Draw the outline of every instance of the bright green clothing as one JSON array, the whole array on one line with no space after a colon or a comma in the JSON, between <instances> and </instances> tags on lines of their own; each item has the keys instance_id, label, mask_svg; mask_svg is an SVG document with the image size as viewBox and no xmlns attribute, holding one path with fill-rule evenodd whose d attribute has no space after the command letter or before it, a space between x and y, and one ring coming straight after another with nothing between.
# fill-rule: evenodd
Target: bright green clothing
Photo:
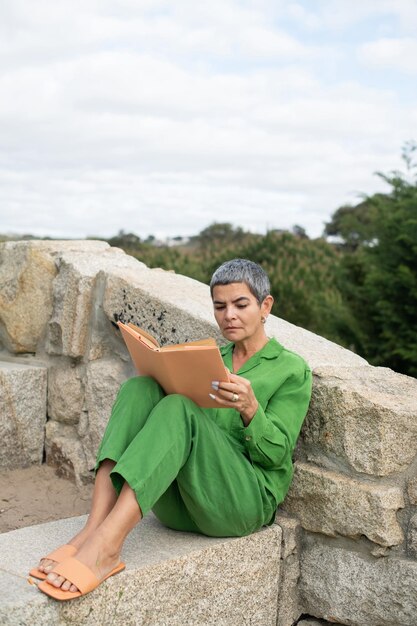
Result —
<instances>
[{"instance_id":1,"label":"bright green clothing","mask_svg":"<svg viewBox=\"0 0 417 626\"><path fill-rule=\"evenodd\" d=\"M301 357L284 349L275 339L271 339L264 348L250 358L237 373L250 380L260 407L246 429L236 409L203 409L182 395L165 395L160 386L149 377L136 377L125 382L120 390L98 453L96 468L107 457L117 463L110 474L118 493L126 480L135 493L144 516L151 509L164 524L174 529L198 532L213 536L243 536L272 521L276 507L284 498L292 477L292 454L309 402L311 390L311 372ZM220 349L226 366L232 371L232 343Z\"/></svg>"},{"instance_id":2,"label":"bright green clothing","mask_svg":"<svg viewBox=\"0 0 417 626\"><path fill-rule=\"evenodd\" d=\"M311 397L312 374L310 369L300 356L286 349L273 338L264 347L254 355L235 373L249 380L259 404L258 409L249 425L245 428L240 418L236 419L234 409L221 409L221 418L232 423L235 436L243 445L261 482L273 496L277 505L282 502L288 490L293 475L292 456ZM233 372L232 357L234 344L229 344L220 350L226 366Z\"/></svg>"}]
</instances>

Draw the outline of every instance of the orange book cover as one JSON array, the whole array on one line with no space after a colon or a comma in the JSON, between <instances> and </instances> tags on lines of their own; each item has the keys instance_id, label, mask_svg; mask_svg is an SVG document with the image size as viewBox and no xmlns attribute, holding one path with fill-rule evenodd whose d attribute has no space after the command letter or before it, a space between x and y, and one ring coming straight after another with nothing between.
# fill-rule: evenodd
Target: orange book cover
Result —
<instances>
[{"instance_id":1,"label":"orange book cover","mask_svg":"<svg viewBox=\"0 0 417 626\"><path fill-rule=\"evenodd\" d=\"M151 376L158 382L167 394L181 394L192 399L195 403L204 408L219 407L217 403L208 396L212 392L211 381L228 381L229 377L214 339L210 338L199 341L161 347L153 336L133 324L117 322L135 367L139 375Z\"/></svg>"}]
</instances>

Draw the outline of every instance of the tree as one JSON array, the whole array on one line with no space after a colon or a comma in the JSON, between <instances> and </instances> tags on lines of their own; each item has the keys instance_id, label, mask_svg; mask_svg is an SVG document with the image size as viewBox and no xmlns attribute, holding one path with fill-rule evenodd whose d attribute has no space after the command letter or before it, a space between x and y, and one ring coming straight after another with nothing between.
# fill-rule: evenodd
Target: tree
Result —
<instances>
[{"instance_id":1,"label":"tree","mask_svg":"<svg viewBox=\"0 0 417 626\"><path fill-rule=\"evenodd\" d=\"M357 323L354 339L355 348L374 364L388 366L402 373L417 376L417 183L415 155L417 145L409 141L404 148L402 157L406 167L406 173L395 171L388 174L377 173L391 188L389 194L376 194L355 207L343 207L335 213L330 224L326 225L326 233L341 236L345 253L342 260L339 280L345 301Z\"/></svg>"},{"instance_id":2,"label":"tree","mask_svg":"<svg viewBox=\"0 0 417 626\"><path fill-rule=\"evenodd\" d=\"M272 312L282 318L344 345L348 345L344 337L348 334L346 329L354 327L349 308L345 306L338 284L339 267L341 254L336 248L323 239L310 240L286 231L269 231L266 236L251 241L241 251L242 255L260 264L268 274L271 282L271 292L275 300Z\"/></svg>"},{"instance_id":3,"label":"tree","mask_svg":"<svg viewBox=\"0 0 417 626\"><path fill-rule=\"evenodd\" d=\"M141 241L140 237L133 233L127 233L121 229L117 235L108 240L110 245L122 248L127 250L131 250L137 248Z\"/></svg>"},{"instance_id":4,"label":"tree","mask_svg":"<svg viewBox=\"0 0 417 626\"><path fill-rule=\"evenodd\" d=\"M221 243L237 241L243 238L245 232L241 227L237 227L229 223L220 223L214 222L199 233L198 238L199 244L204 248L211 247L214 245Z\"/></svg>"},{"instance_id":5,"label":"tree","mask_svg":"<svg viewBox=\"0 0 417 626\"><path fill-rule=\"evenodd\" d=\"M292 226L291 232L296 236L304 239L308 239L308 236L306 232L305 228L297 224L296 224Z\"/></svg>"},{"instance_id":6,"label":"tree","mask_svg":"<svg viewBox=\"0 0 417 626\"><path fill-rule=\"evenodd\" d=\"M366 198L360 203L355 206L345 205L339 208L333 215L330 222L326 223L324 233L326 237L333 236L340 240L340 246L347 250L353 251L362 245L368 245L373 243L377 235L378 225L381 219L384 208L386 196L383 194L376 194L370 198Z\"/></svg>"},{"instance_id":7,"label":"tree","mask_svg":"<svg viewBox=\"0 0 417 626\"><path fill-rule=\"evenodd\" d=\"M379 208L383 217L378 223L377 240L374 246L369 246L365 255L366 273L363 288L367 294L369 304L368 308L373 327L369 337L368 348L374 363L387 365L398 371L417 376L417 174L417 164L411 159L417 147L409 143L403 155L407 168L408 177L396 171L388 175L379 174L392 188L390 195Z\"/></svg>"}]
</instances>

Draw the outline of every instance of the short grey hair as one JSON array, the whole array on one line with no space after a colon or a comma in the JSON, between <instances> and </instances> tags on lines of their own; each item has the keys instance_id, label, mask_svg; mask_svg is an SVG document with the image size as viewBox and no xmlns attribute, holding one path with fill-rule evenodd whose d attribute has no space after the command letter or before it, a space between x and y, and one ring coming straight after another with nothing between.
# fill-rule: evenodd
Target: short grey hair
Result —
<instances>
[{"instance_id":1,"label":"short grey hair","mask_svg":"<svg viewBox=\"0 0 417 626\"><path fill-rule=\"evenodd\" d=\"M210 290L212 298L214 286L221 285L226 285L232 283L245 283L260 305L270 293L270 282L268 276L261 266L249 260L237 258L223 263L213 274L210 283Z\"/></svg>"}]
</instances>

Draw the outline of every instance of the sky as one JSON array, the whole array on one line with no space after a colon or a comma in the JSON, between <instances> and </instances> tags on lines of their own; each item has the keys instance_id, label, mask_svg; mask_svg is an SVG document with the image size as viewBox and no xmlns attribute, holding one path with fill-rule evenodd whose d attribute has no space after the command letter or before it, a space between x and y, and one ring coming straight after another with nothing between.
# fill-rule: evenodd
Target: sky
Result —
<instances>
[{"instance_id":1,"label":"sky","mask_svg":"<svg viewBox=\"0 0 417 626\"><path fill-rule=\"evenodd\" d=\"M359 203L362 194L389 190L376 173L402 169L401 150L406 141L417 139L417 0L211 0L205 3L194 0L0 0L0 232L70 238L91 236L110 237L122 229L144 238L151 234L159 238L194 235L214 222L229 222L255 233L301 225L311 238L320 236L327 221L340 205Z\"/></svg>"}]
</instances>

